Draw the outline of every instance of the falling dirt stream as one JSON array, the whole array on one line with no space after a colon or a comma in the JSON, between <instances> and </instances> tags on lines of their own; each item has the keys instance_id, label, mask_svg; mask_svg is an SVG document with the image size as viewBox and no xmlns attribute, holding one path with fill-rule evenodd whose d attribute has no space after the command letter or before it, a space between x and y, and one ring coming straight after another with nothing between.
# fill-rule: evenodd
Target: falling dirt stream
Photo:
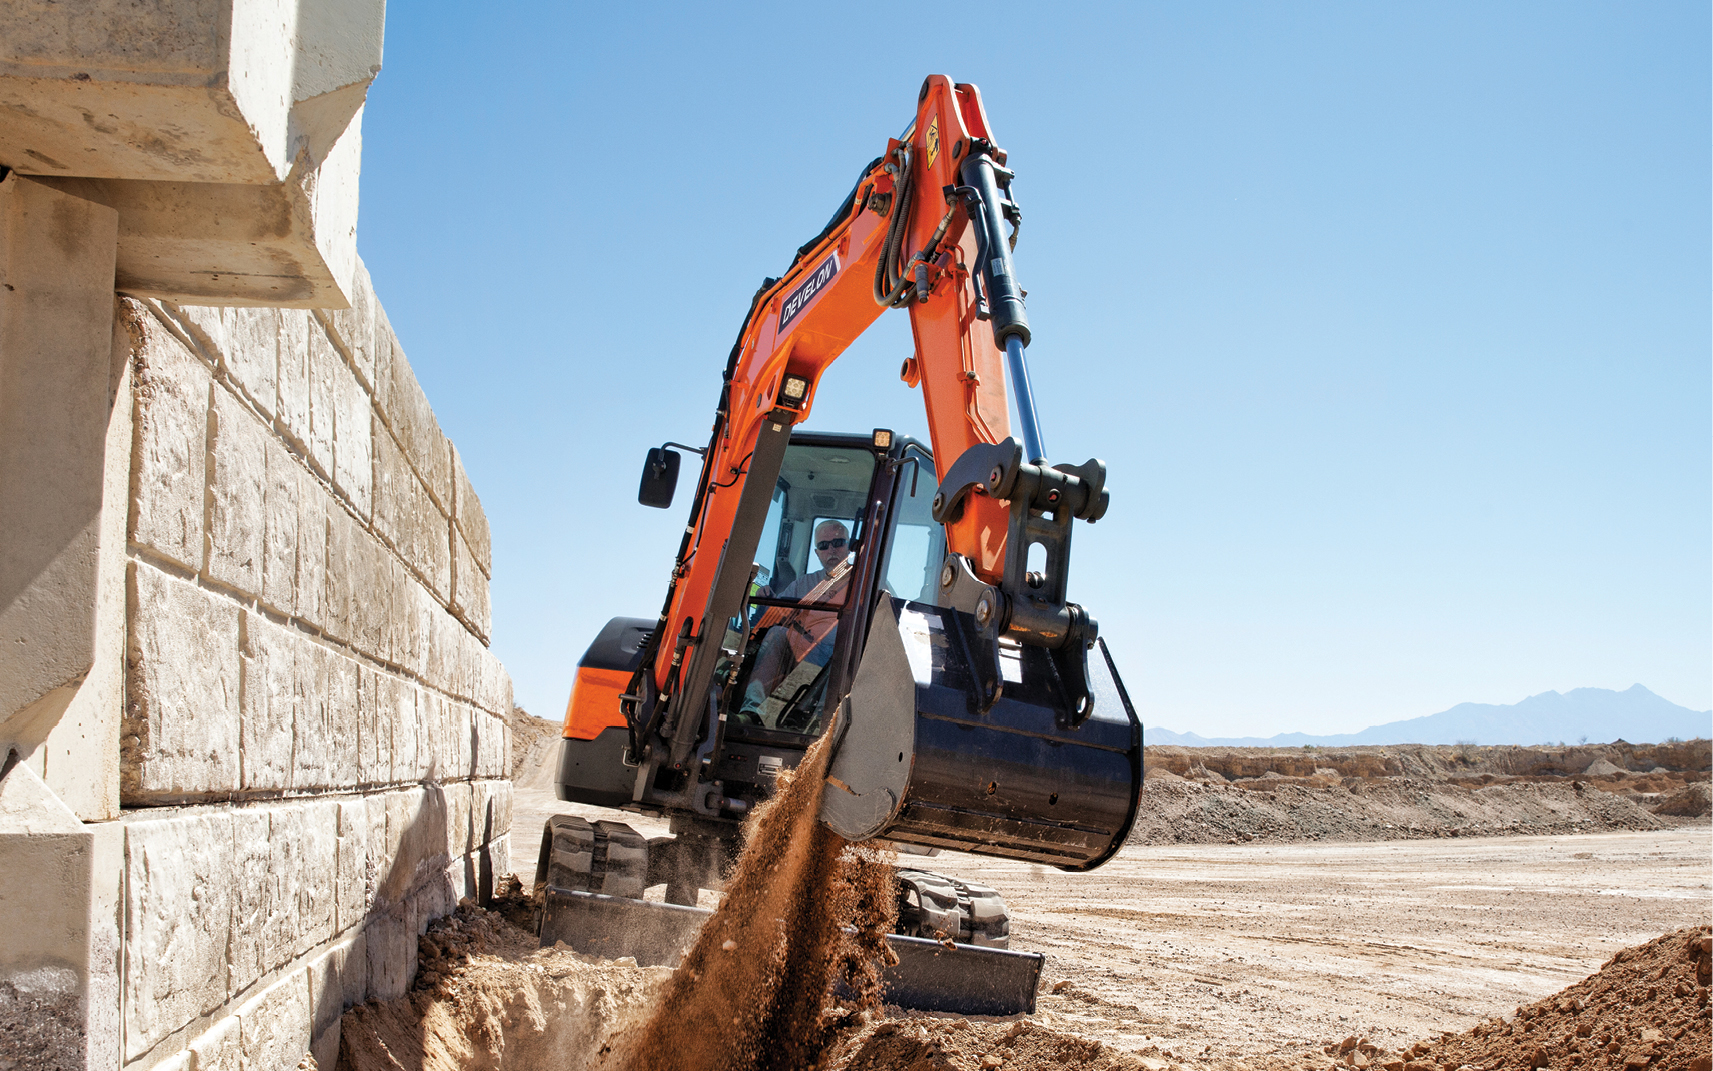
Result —
<instances>
[{"instance_id":1,"label":"falling dirt stream","mask_svg":"<svg viewBox=\"0 0 1713 1071\"><path fill-rule=\"evenodd\" d=\"M727 882L724 899L671 979L654 1016L631 1037L616 1037L612 1054L623 1071L805 1071L823 1066L828 1047L862 1009L879 999L878 967L895 910L890 866L866 850L853 847L821 824L818 815L828 762L827 743L837 735L829 729L748 823L744 850ZM842 999L834 1000L834 984L840 984Z\"/></svg>"}]
</instances>

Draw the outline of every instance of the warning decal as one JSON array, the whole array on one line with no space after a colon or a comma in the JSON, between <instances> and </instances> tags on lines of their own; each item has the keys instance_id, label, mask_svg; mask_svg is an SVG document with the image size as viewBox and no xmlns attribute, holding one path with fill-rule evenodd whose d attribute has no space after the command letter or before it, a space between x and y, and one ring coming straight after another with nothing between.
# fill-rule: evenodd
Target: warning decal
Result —
<instances>
[{"instance_id":1,"label":"warning decal","mask_svg":"<svg viewBox=\"0 0 1713 1071\"><path fill-rule=\"evenodd\" d=\"M940 146L940 138L937 115L931 121L925 135L925 141L927 153L927 166L932 167L937 157Z\"/></svg>"}]
</instances>

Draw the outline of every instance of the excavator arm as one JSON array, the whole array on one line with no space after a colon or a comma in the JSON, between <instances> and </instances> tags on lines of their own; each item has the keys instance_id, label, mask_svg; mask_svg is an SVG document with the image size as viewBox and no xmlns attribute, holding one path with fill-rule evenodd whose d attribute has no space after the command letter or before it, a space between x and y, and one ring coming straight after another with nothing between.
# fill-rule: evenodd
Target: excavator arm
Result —
<instances>
[{"instance_id":1,"label":"excavator arm","mask_svg":"<svg viewBox=\"0 0 1713 1071\"><path fill-rule=\"evenodd\" d=\"M725 368L720 399L665 604L621 700L640 786L664 770L689 778L699 746L719 731L721 682L715 678L729 624L743 612L754 579L751 564L792 429L810 416L822 374L852 341L890 307L909 310L915 347L900 375L923 392L938 483L932 514L944 526L946 550L935 612L902 601L876 609L868 632L914 628L956 635L957 661L918 681L918 696L887 698L885 715L866 711L861 697L896 687L910 655L893 635L879 643L893 655L862 656L840 724L843 785L873 781L857 817L824 814L846 836L881 835L1087 868L1109 857L1130 825L1140 784L1140 729L1089 615L1065 599L1072 519L1099 520L1108 501L1103 464L1049 465L1041 441L1024 353L1031 334L1011 253L1022 216L976 87L935 75L922 84L914 123L863 174L821 234L800 249L788 270L759 289ZM1096 818L1074 819L1076 849L1040 848L1067 838L1029 830L1030 823L1067 826L1052 785L963 831L903 821L909 789L895 771L863 772L860 757L922 735L901 725L948 688L966 693L965 710L977 728L1028 736L1040 747L1088 744L1051 782L1070 784L1104 763L1096 779L1125 782ZM649 462L658 476L678 458L657 450ZM1017 409L1023 440L1013 439L1007 402ZM1113 709L1084 729L1102 701ZM993 821L1022 833L994 833ZM1014 691L1011 707L995 707Z\"/></svg>"}]
</instances>

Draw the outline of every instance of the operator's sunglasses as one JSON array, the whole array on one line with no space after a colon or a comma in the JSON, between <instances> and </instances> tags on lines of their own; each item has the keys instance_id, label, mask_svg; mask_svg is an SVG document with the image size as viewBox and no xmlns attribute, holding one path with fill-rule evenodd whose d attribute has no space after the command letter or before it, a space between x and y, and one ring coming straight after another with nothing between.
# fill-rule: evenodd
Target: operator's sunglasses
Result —
<instances>
[{"instance_id":1,"label":"operator's sunglasses","mask_svg":"<svg viewBox=\"0 0 1713 1071\"><path fill-rule=\"evenodd\" d=\"M843 538L824 540L817 542L815 545L817 551L824 551L830 549L841 549L847 546L847 540Z\"/></svg>"}]
</instances>

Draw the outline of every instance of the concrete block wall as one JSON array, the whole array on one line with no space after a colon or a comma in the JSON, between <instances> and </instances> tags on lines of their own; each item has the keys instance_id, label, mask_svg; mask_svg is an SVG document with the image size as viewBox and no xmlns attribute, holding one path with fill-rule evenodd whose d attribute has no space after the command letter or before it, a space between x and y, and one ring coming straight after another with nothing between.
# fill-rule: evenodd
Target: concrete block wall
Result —
<instances>
[{"instance_id":1,"label":"concrete block wall","mask_svg":"<svg viewBox=\"0 0 1713 1071\"><path fill-rule=\"evenodd\" d=\"M292 1068L307 1050L332 1066L341 1011L355 1001L403 994L416 969L416 935L465 896L482 898L510 867L509 677L488 650L491 552L483 509L359 266L351 308L334 312L186 306L124 298L118 314L129 338L132 442L126 556L125 698L119 743L124 882L119 904L121 1067L201 1070Z\"/></svg>"}]
</instances>

